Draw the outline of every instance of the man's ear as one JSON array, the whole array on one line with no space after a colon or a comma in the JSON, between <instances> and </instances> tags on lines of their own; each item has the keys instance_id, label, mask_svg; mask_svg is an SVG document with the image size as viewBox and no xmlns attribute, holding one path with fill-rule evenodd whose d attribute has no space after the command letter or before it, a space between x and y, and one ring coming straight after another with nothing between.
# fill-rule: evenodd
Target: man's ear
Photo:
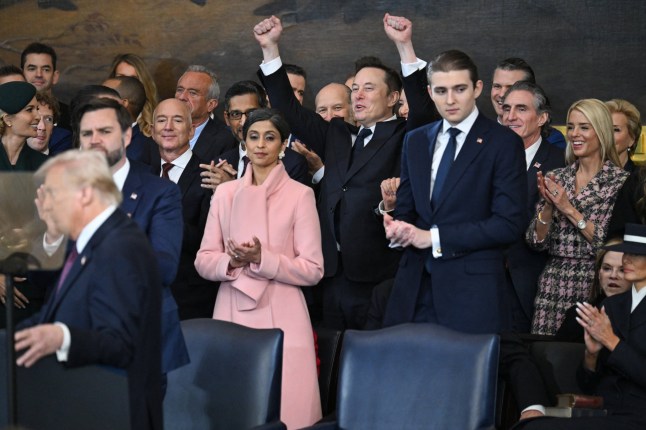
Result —
<instances>
[{"instance_id":1,"label":"man's ear","mask_svg":"<svg viewBox=\"0 0 646 430\"><path fill-rule=\"evenodd\" d=\"M59 82L60 72L57 70L55 70L53 74L52 82L52 86L57 84L58 80Z\"/></svg>"},{"instance_id":2,"label":"man's ear","mask_svg":"<svg viewBox=\"0 0 646 430\"><path fill-rule=\"evenodd\" d=\"M123 134L123 138L124 148L126 148L130 145L132 136L132 129L130 126Z\"/></svg>"},{"instance_id":3,"label":"man's ear","mask_svg":"<svg viewBox=\"0 0 646 430\"><path fill-rule=\"evenodd\" d=\"M400 98L400 92L398 91L394 91L390 93L388 97L388 106L390 107L394 107L398 102Z\"/></svg>"},{"instance_id":4,"label":"man's ear","mask_svg":"<svg viewBox=\"0 0 646 430\"><path fill-rule=\"evenodd\" d=\"M209 113L210 114L217 108L218 104L218 100L216 99L211 99L207 101L207 110Z\"/></svg>"}]
</instances>

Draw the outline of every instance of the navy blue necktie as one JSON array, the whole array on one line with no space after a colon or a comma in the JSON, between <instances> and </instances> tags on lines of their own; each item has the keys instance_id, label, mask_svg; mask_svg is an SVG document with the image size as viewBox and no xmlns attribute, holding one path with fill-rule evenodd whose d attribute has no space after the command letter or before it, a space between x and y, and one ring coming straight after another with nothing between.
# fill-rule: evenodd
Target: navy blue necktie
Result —
<instances>
[{"instance_id":1,"label":"navy blue necktie","mask_svg":"<svg viewBox=\"0 0 646 430\"><path fill-rule=\"evenodd\" d=\"M454 161L457 144L456 136L462 132L458 129L453 127L449 129L450 137L441 159L435 179L431 199L432 206L435 206L439 198L447 176Z\"/></svg>"}]
</instances>

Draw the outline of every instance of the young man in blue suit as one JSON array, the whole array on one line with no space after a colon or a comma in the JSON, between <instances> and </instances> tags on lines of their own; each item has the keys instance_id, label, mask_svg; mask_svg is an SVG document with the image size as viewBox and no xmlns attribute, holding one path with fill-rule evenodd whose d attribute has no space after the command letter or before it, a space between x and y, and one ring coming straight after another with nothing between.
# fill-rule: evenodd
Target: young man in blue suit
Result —
<instances>
[{"instance_id":1,"label":"young man in blue suit","mask_svg":"<svg viewBox=\"0 0 646 430\"><path fill-rule=\"evenodd\" d=\"M441 53L431 61L427 69L428 93L424 95L412 87L409 98L411 114L422 105L419 100L429 95L443 119L409 132L404 139L401 168L401 177L393 218L386 214L384 220L386 235L392 245L405 247L384 317L384 326L408 322L434 322L456 330L477 333L499 332L508 326L509 315L504 298L505 277L503 248L521 238L526 221L527 181L522 141L518 135L479 113L475 103L483 87L473 61L463 52L453 50ZM417 70L425 65L417 59L412 48L410 20L387 15L384 20L385 32L396 43L403 63L421 63Z\"/></svg>"},{"instance_id":2,"label":"young man in blue suit","mask_svg":"<svg viewBox=\"0 0 646 430\"><path fill-rule=\"evenodd\" d=\"M128 377L131 424L133 429L162 429L161 394L161 282L154 253L146 237L137 225L118 208L121 196L103 155L93 151L69 151L48 161L36 174L45 180L39 192L43 216L55 230L67 235L74 241L62 272L41 312L24 324L31 327L18 331L15 336L17 351L22 351L16 365L29 367L43 357L56 353L58 361L72 367L90 364L103 364L125 369Z\"/></svg>"}]
</instances>

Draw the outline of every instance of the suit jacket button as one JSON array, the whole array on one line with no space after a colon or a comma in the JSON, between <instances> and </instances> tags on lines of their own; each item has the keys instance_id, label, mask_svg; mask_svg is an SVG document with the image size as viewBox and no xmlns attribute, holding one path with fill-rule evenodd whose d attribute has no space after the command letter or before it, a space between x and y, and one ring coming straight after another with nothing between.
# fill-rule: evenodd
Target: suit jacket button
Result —
<instances>
[{"instance_id":1,"label":"suit jacket button","mask_svg":"<svg viewBox=\"0 0 646 430\"><path fill-rule=\"evenodd\" d=\"M342 186L342 191L346 192L348 188L346 187L348 186L344 186L343 188Z\"/></svg>"}]
</instances>

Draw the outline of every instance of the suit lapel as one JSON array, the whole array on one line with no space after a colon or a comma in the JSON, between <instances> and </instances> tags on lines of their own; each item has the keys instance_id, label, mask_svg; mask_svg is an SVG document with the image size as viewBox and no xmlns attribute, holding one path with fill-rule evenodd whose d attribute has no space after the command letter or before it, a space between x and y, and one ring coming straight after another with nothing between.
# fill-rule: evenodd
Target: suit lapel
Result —
<instances>
[{"instance_id":1,"label":"suit lapel","mask_svg":"<svg viewBox=\"0 0 646 430\"><path fill-rule=\"evenodd\" d=\"M398 130L400 128L405 126L404 121L398 120L394 120L390 121L380 122L376 124L376 125L373 137L359 154L349 167L345 177L346 181L360 170L363 166L367 164L370 160L380 149ZM351 147L348 153L348 158L352 149Z\"/></svg>"},{"instance_id":2,"label":"suit lapel","mask_svg":"<svg viewBox=\"0 0 646 430\"><path fill-rule=\"evenodd\" d=\"M610 318L613 328L617 331L617 335L624 340L628 339L631 325L631 305L632 301L631 288L627 292L617 296L615 300L610 299L606 299L603 303Z\"/></svg>"},{"instance_id":3,"label":"suit lapel","mask_svg":"<svg viewBox=\"0 0 646 430\"><path fill-rule=\"evenodd\" d=\"M348 131L348 134L343 133L343 138L345 141L340 141L334 143L334 151L337 161L336 165L337 173L339 178L344 178L349 168L350 159L352 151L352 134L356 135L358 132L358 128L345 123L344 124Z\"/></svg>"},{"instance_id":4,"label":"suit lapel","mask_svg":"<svg viewBox=\"0 0 646 430\"><path fill-rule=\"evenodd\" d=\"M184 197L190 188L191 184L196 178L200 179L199 170L199 161L195 154L192 154L190 159L180 177L177 183Z\"/></svg>"},{"instance_id":5,"label":"suit lapel","mask_svg":"<svg viewBox=\"0 0 646 430\"><path fill-rule=\"evenodd\" d=\"M482 114L479 114L455 160L447 176L439 199L434 209L437 210L455 186L464 175L467 169L473 162L473 161L487 143L487 135L489 127L487 123L483 120Z\"/></svg>"},{"instance_id":6,"label":"suit lapel","mask_svg":"<svg viewBox=\"0 0 646 430\"><path fill-rule=\"evenodd\" d=\"M142 186L141 177L132 164L131 164L129 173L128 174L122 190L123 199L120 206L124 213L126 213L131 219L138 205L141 200Z\"/></svg>"},{"instance_id":7,"label":"suit lapel","mask_svg":"<svg viewBox=\"0 0 646 430\"><path fill-rule=\"evenodd\" d=\"M633 329L637 327L646 323L646 299L642 299L642 300L639 304L631 314L630 323L630 328ZM629 312L632 305L632 293L629 289L629 296L630 298L628 310Z\"/></svg>"},{"instance_id":8,"label":"suit lapel","mask_svg":"<svg viewBox=\"0 0 646 430\"><path fill-rule=\"evenodd\" d=\"M57 309L62 301L69 292L73 289L77 279L83 272L92 258L94 248L101 243L111 230L123 220L124 214L117 209L94 233L82 251L78 256L72 266L58 292L53 290L49 303L45 312L43 313L42 322L47 322L52 320Z\"/></svg>"}]
</instances>

